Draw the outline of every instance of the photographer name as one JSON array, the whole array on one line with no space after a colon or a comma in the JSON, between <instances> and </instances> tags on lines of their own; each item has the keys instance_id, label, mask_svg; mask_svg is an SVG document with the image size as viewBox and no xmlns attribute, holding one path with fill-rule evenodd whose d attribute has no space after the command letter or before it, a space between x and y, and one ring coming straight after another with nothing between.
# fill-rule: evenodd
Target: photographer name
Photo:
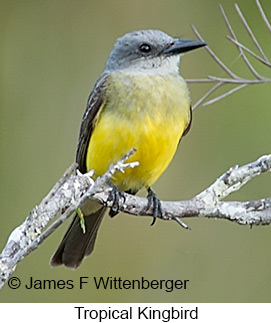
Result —
<instances>
[{"instance_id":1,"label":"photographer name","mask_svg":"<svg viewBox=\"0 0 271 323\"><path fill-rule=\"evenodd\" d=\"M120 277L91 277L83 276L79 277L77 281L71 280L37 279L31 276L28 283L24 285L26 289L52 290L55 289L59 290L62 289L72 289L77 288L81 289L90 288L95 288L98 290L125 290L129 289L136 290L162 290L166 292L171 292L175 290L184 290L188 289L189 280L179 280L181 279L173 280L170 279L166 280L152 280L146 279L142 277L138 279L123 279Z\"/></svg>"}]
</instances>

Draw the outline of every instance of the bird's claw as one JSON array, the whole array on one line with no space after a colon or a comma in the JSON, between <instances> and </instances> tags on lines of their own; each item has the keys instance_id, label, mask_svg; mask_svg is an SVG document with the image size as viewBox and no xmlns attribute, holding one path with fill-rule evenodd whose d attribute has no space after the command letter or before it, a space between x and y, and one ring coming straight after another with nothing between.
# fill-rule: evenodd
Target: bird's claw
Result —
<instances>
[{"instance_id":1,"label":"bird's claw","mask_svg":"<svg viewBox=\"0 0 271 323\"><path fill-rule=\"evenodd\" d=\"M110 182L108 182L108 185L113 189L110 191L109 200L114 202L112 204L112 205L110 209L109 214L112 218L113 217L118 214L120 206L119 205L120 198L121 200L122 198L125 203L125 197L123 192L121 191L114 185Z\"/></svg>"},{"instance_id":2,"label":"bird's claw","mask_svg":"<svg viewBox=\"0 0 271 323\"><path fill-rule=\"evenodd\" d=\"M151 226L155 224L157 217L161 217L162 215L162 209L161 202L157 196L151 188L148 188L148 194L147 196L148 202L146 210L150 209L151 206L153 206L153 220L151 224Z\"/></svg>"}]
</instances>

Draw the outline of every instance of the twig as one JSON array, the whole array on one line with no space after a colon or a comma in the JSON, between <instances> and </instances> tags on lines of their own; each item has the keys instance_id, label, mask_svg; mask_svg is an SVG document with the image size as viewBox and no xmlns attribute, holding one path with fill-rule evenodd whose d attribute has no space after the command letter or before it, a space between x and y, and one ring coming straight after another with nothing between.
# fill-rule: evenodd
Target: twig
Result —
<instances>
[{"instance_id":1,"label":"twig","mask_svg":"<svg viewBox=\"0 0 271 323\"><path fill-rule=\"evenodd\" d=\"M228 68L208 46L205 47L210 56L221 69L224 72L228 74L229 78L214 76L208 76L208 79L187 80L187 82L200 83L215 83L215 85L200 98L192 108L193 110L201 104L204 106L209 105L220 100L237 91L249 85L271 82L271 79L259 74L255 68L252 65L245 54L247 52L263 64L270 68L271 64L255 36L244 17L238 5L234 5L240 18L253 42L263 57L262 58L254 52L238 41L234 31L222 6L220 4L220 9L225 22L230 32L231 37L227 36L227 37L238 49L244 62L254 77L253 79L247 79L235 74L232 70ZM236 85L236 87L206 102L207 98L212 94L220 87L224 86L226 84L231 84ZM269 30L271 31L271 26L268 21L258 0L256 2L262 17ZM192 25L191 27L198 38L202 41L206 42L194 26Z\"/></svg>"},{"instance_id":2,"label":"twig","mask_svg":"<svg viewBox=\"0 0 271 323\"><path fill-rule=\"evenodd\" d=\"M219 82L215 84L203 97L196 102L197 103L193 105L192 110L196 109L206 98L210 96L211 93L216 92L214 91L225 83L223 82Z\"/></svg>"},{"instance_id":3,"label":"twig","mask_svg":"<svg viewBox=\"0 0 271 323\"><path fill-rule=\"evenodd\" d=\"M237 40L232 38L229 36L227 36L227 40L228 39L236 45L246 51L262 63L268 66L269 67L271 67L271 64L266 57L266 59L264 59L260 57L251 50L237 41Z\"/></svg>"},{"instance_id":4,"label":"twig","mask_svg":"<svg viewBox=\"0 0 271 323\"><path fill-rule=\"evenodd\" d=\"M215 61L230 77L234 79L238 79L239 77L230 70L217 56L210 48L209 46L205 46L205 48L210 55ZM198 38L202 41L204 42L204 40L201 36L197 30L194 25L191 25L192 29L195 33Z\"/></svg>"},{"instance_id":5,"label":"twig","mask_svg":"<svg viewBox=\"0 0 271 323\"><path fill-rule=\"evenodd\" d=\"M256 78L259 79L260 77L260 76L253 67L250 63L246 56L241 47L237 46L238 49L241 55L241 56L248 67L249 69ZM226 15L222 6L221 4L220 7L223 17L230 32L233 38L237 41L237 38L234 32ZM239 14L239 11L238 13L242 21L242 15ZM236 8L239 8L237 5Z\"/></svg>"},{"instance_id":6,"label":"twig","mask_svg":"<svg viewBox=\"0 0 271 323\"><path fill-rule=\"evenodd\" d=\"M271 32L271 26L266 16L260 3L259 0L256 0L256 3L260 12L265 23L269 31Z\"/></svg>"},{"instance_id":7,"label":"twig","mask_svg":"<svg viewBox=\"0 0 271 323\"><path fill-rule=\"evenodd\" d=\"M235 6L235 7L245 27L254 43L257 48L265 60L267 61L267 57L266 57L264 52L258 42L254 34L248 24L239 7L236 3Z\"/></svg>"},{"instance_id":8,"label":"twig","mask_svg":"<svg viewBox=\"0 0 271 323\"><path fill-rule=\"evenodd\" d=\"M214 103L218 101L235 92L249 85L247 84L241 84L241 85L221 95L215 98L204 103L203 106L206 106ZM219 84L223 84L221 83L216 83Z\"/></svg>"}]
</instances>

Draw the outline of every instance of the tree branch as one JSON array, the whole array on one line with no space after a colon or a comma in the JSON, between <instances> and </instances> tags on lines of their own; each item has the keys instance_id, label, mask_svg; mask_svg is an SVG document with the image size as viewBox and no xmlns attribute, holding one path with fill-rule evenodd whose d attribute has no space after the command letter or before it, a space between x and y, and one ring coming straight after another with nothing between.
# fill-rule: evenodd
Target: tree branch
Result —
<instances>
[{"instance_id":1,"label":"tree branch","mask_svg":"<svg viewBox=\"0 0 271 323\"><path fill-rule=\"evenodd\" d=\"M13 230L8 239L7 243L0 256L0 290L14 271L19 261L20 261L39 246L52 232L69 217L83 204L86 199L95 196L95 199L103 203L99 198L99 193L104 190L104 187L116 171L124 172L126 168L132 168L138 166L137 162L125 164L124 162L136 151L133 149L127 154L117 163L109 168L105 174L94 182L91 177L95 171L91 171L86 174L77 173L76 175L72 175L78 164L71 165L52 189L39 205L34 208L24 222L19 226ZM47 226L49 222L59 214L59 218L46 230L42 234L42 230Z\"/></svg>"},{"instance_id":2,"label":"tree branch","mask_svg":"<svg viewBox=\"0 0 271 323\"><path fill-rule=\"evenodd\" d=\"M92 180L93 171L86 174L78 173L73 175L76 165L75 163L67 170L48 195L43 199L40 205L35 207L24 222L12 232L0 257L0 289L15 270L16 264L34 250L61 224L69 217L89 198L109 207L113 205L112 194L112 187L106 184L117 170L125 173L125 168L138 167L138 162L124 164L125 162L136 150L133 149L117 163L111 166L109 170L95 181ZM222 175L208 188L190 200L173 202L161 201L162 211L161 220L175 220L184 227L189 228L179 218L196 217L221 218L243 224L251 225L270 224L271 220L271 198L247 202L221 202L225 197L238 190L249 181L260 174L271 171L271 155L266 155L251 163L241 167L235 166ZM148 199L124 193L125 199L119 201L120 211L138 216L152 216L153 212L152 207L147 209ZM60 214L59 218L42 233L42 231L54 217Z\"/></svg>"}]
</instances>

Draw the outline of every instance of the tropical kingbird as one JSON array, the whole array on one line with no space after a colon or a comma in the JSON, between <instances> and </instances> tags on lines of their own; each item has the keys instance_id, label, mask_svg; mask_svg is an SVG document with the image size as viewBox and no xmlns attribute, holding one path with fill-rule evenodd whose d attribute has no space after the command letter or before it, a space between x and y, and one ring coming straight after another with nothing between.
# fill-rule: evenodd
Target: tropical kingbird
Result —
<instances>
[{"instance_id":1,"label":"tropical kingbird","mask_svg":"<svg viewBox=\"0 0 271 323\"><path fill-rule=\"evenodd\" d=\"M140 166L130 169L126 169L124 173L119 172L115 173L111 180L117 189L134 194L142 188L148 189L148 197L159 206L159 201L155 194L151 191L150 186L157 180L167 167L172 159L182 136L188 132L191 122L190 96L186 83L179 73L180 54L207 45L200 40L184 40L173 38L160 30L142 30L132 32L125 35L117 40L106 64L104 71L96 83L87 101L87 107L81 125L76 157L80 172L84 173L94 168L96 177L100 176L106 172L111 164L116 162L134 147L136 150L135 154L129 158L127 162L138 161ZM51 266L63 265L74 269L79 266L85 256L89 255L93 250L98 228L107 208L93 201L88 200L81 208L85 221L86 233L81 228L79 216L75 216L61 243L51 260ZM118 212L111 210L113 214Z\"/></svg>"}]
</instances>

